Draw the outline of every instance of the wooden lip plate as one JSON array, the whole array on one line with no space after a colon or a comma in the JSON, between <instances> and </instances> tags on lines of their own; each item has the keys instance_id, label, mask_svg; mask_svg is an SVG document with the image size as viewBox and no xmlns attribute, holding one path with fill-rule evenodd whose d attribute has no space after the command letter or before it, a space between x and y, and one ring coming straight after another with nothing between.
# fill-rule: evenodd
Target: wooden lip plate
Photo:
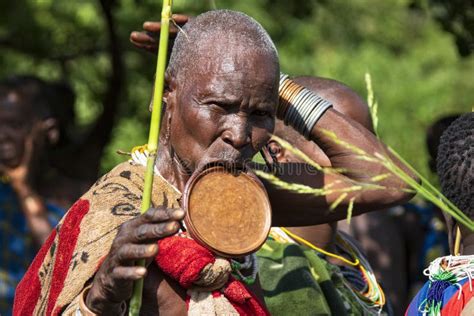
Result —
<instances>
[{"instance_id":1,"label":"wooden lip plate","mask_svg":"<svg viewBox=\"0 0 474 316\"><path fill-rule=\"evenodd\" d=\"M214 165L192 175L185 188L183 198L183 207L186 212L185 223L191 237L212 251L224 257L239 257L257 251L265 241L271 228L271 209L268 196L260 180L246 169L234 166Z\"/></svg>"}]
</instances>

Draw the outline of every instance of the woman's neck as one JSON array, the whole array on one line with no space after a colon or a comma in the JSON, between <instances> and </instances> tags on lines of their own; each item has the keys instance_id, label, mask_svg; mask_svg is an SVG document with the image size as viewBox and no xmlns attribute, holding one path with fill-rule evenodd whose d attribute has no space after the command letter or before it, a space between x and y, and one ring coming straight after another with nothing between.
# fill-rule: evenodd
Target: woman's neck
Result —
<instances>
[{"instance_id":1,"label":"woman's neck","mask_svg":"<svg viewBox=\"0 0 474 316\"><path fill-rule=\"evenodd\" d=\"M175 155L171 145L167 141L162 142L160 141L160 146L157 155L156 165L159 172L165 179L177 188L182 193L186 184L191 175L191 173L188 169L184 167L177 156Z\"/></svg>"}]
</instances>

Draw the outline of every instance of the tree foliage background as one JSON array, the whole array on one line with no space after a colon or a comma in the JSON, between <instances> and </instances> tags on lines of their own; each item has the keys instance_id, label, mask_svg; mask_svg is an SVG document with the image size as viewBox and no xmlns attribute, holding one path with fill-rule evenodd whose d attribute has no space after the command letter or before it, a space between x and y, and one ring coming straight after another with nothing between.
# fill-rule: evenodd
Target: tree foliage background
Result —
<instances>
[{"instance_id":1,"label":"tree foliage background","mask_svg":"<svg viewBox=\"0 0 474 316\"><path fill-rule=\"evenodd\" d=\"M316 75L340 80L366 97L364 74L370 71L379 107L379 133L382 139L395 148L424 174L428 174L427 157L424 141L426 127L441 115L470 111L474 104L473 76L474 72L473 35L474 6L471 1L427 0L410 1L406 0L301 0L297 1L269 0L216 0L212 1L174 0L174 12L194 15L213 8L227 8L243 11L258 20L268 31L274 40L279 51L282 71L294 75ZM105 150L102 160L102 170L106 171L124 158L115 153L117 149L129 150L133 146L145 143L149 118L148 107L155 65L155 58L132 47L128 40L131 30L140 30L143 21L160 19L161 0L87 0L75 1L53 0L0 1L0 77L15 74L35 74L47 80L65 80L72 85L76 93L76 125L84 129L105 111L107 115L116 114L110 141Z\"/></svg>"}]
</instances>

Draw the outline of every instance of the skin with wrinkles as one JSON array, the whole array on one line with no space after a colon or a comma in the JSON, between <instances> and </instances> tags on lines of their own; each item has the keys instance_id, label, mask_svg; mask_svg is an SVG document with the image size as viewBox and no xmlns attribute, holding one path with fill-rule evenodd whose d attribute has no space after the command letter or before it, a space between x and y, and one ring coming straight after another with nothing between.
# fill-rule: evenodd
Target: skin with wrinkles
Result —
<instances>
[{"instance_id":1,"label":"skin with wrinkles","mask_svg":"<svg viewBox=\"0 0 474 316\"><path fill-rule=\"evenodd\" d=\"M157 163L160 174L172 184L182 191L191 174L211 162L221 160L232 162L242 162L251 159L268 140L274 128L274 111L278 97L278 83L279 69L276 54L269 54L261 49L250 49L239 44L231 37L224 38L218 33L214 33L215 39L206 47L200 47L207 52L195 61L194 70L186 72L186 80L177 80L168 73L166 77L166 87L164 97L166 104L166 112L163 119ZM110 252L94 279L93 285L85 302L95 313L112 314L119 312L120 302L130 299L133 280L143 277L147 271L143 268L129 266L132 261L138 258L153 258L159 249L152 242L176 232L178 223L184 213L180 210L151 209L146 213L128 222L122 227L114 241ZM144 293L156 293L156 295L143 295L142 313L156 314L157 308L160 315L176 315L185 314L184 291L173 281L164 276L156 267L151 267L145 279ZM169 215L160 218L146 215L150 213L156 214L164 212ZM140 230L147 238L143 240L136 240ZM254 72L255 67L260 69L259 73ZM245 49L245 55L240 53ZM230 42L225 39L231 38Z\"/></svg>"},{"instance_id":2,"label":"skin with wrinkles","mask_svg":"<svg viewBox=\"0 0 474 316\"><path fill-rule=\"evenodd\" d=\"M211 162L222 160L230 162L242 162L248 160L266 144L274 127L275 113L278 97L279 64L276 52L269 47L275 47L262 36L262 29L256 22L242 14L228 11L211 11L194 19L190 24L211 14L213 18L199 26L206 35L206 42L199 41L199 31L195 42L188 28L191 57L189 67L175 67L167 73L164 98L166 110L162 123L157 163L158 170L165 179L182 191L191 174ZM110 252L94 279L85 303L97 314L117 314L121 301L130 298L133 280L144 277L147 270L129 265L136 258L152 258L159 250L150 246L159 239L174 233L178 229L177 222L184 214L179 210L151 209L147 212L159 212L169 214L160 218L145 214L127 222L115 238ZM297 175L285 169L280 176L284 181L302 183L321 188L324 183L338 181L334 188L345 188L352 184L349 177L354 180L361 180L385 172L382 167L354 159L354 155L344 147L334 143L330 137L326 136L321 128L335 132L341 139L357 146L371 154L375 152L387 154L386 148L364 127L334 110L329 109L311 132L310 138L320 146L334 166L359 171L349 175L331 175L308 173ZM328 206L338 198L339 194L333 194L323 197L306 196L303 200L299 194L280 190L267 181L263 181L272 205L274 225L295 226L330 222L344 218L351 194L329 215L326 211ZM165 278L159 270L151 268L145 278L145 291L155 291L156 295L144 296L142 311L149 310L149 306L156 306L160 315L179 315L185 308L182 294L183 290L176 287L174 282ZM354 213L372 210L408 199L412 196L403 191L371 191L356 196ZM399 188L405 188L404 184L395 179L387 179L379 184ZM260 286L257 282L250 290L258 295ZM137 240L137 235L149 236L144 240ZM174 65L173 52L170 59L170 65ZM234 28L224 27L233 22Z\"/></svg>"},{"instance_id":3,"label":"skin with wrinkles","mask_svg":"<svg viewBox=\"0 0 474 316\"><path fill-rule=\"evenodd\" d=\"M51 230L51 226L48 220L46 202L52 203L57 206L67 208L79 197L89 184L84 181L68 177L52 163L53 152L61 140L61 134L60 125L64 123L64 119L59 117L53 110L54 104L67 103L64 99L58 84L48 83L36 77L23 75L5 78L0 83L0 178L5 178L15 193L19 206L18 210L24 217L29 229L29 233L33 239L35 246L41 246L48 236Z\"/></svg>"},{"instance_id":4,"label":"skin with wrinkles","mask_svg":"<svg viewBox=\"0 0 474 316\"><path fill-rule=\"evenodd\" d=\"M368 105L352 89L337 81L324 78L303 76L294 78L295 82L313 91L333 104L334 109L356 121L368 130L373 132L373 128ZM314 142L306 140L303 136L299 135L293 128L285 125L281 120L277 120L275 131L276 135L288 141L301 150L313 160L322 166L330 167L331 163L328 157L318 145ZM291 227L290 230L314 244L327 250L332 250L335 233L337 229L337 222L304 227ZM271 149L276 153L277 160L281 163L296 162L300 162L300 159L290 152L285 150L275 141L271 140L269 144Z\"/></svg>"}]
</instances>

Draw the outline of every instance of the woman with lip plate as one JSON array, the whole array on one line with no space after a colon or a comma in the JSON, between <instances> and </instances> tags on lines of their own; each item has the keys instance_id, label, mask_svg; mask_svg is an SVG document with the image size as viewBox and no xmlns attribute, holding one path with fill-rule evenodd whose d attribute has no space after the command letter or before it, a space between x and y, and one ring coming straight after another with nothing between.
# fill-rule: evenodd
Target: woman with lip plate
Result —
<instances>
[{"instance_id":1,"label":"woman with lip plate","mask_svg":"<svg viewBox=\"0 0 474 316\"><path fill-rule=\"evenodd\" d=\"M192 315L205 314L228 315L267 315L259 284L246 285L233 276L229 260L218 257L188 237L177 233L184 215L178 201L187 182L193 173L212 162L246 163L266 144L274 128L276 116L293 126L307 138L318 143L335 167L357 171L348 175L316 174L312 169L295 176L292 172L293 164L281 169L280 177L285 181L303 183L317 188L326 183L335 183L338 188L350 187L354 180L365 180L385 172L384 167L354 159L354 153L335 143L323 130L333 131L342 139L371 154L378 152L389 155L385 146L363 127L331 108L331 104L323 99L316 103L305 104L304 108L278 102L279 81L288 79L280 74L278 55L274 45L266 32L257 22L242 13L225 10L205 12L187 23L175 41L166 74L164 100L167 107L163 116L152 201L154 206L140 216L139 209L143 180L144 166L134 160L122 163L98 181L68 212L43 246L16 291L14 313L21 315L39 314L92 315L120 315L126 313L135 279L145 279L141 315ZM331 214L325 210L340 196L334 193L324 197L307 196L304 200L299 194L280 190L269 182L263 181L272 207L273 225L296 226L328 222L344 218L350 199L355 198L354 213L378 209L409 199L412 195L400 190L407 187L394 177L377 183L399 190L375 190L357 195L349 194ZM133 265L139 259L147 259L147 268Z\"/></svg>"}]
</instances>

